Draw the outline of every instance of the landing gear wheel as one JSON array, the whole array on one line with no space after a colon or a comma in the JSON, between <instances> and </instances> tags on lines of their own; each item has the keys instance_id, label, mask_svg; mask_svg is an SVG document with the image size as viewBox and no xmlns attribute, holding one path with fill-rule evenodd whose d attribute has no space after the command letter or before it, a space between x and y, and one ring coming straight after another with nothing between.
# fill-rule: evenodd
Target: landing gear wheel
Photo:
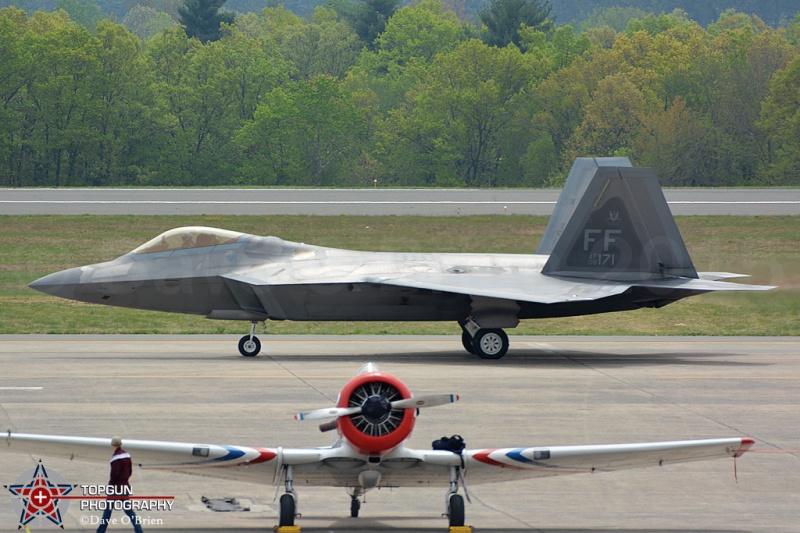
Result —
<instances>
[{"instance_id":1,"label":"landing gear wheel","mask_svg":"<svg viewBox=\"0 0 800 533\"><path fill-rule=\"evenodd\" d=\"M450 497L448 509L450 527L463 527L465 522L465 513L464 500L462 496L458 494L455 494Z\"/></svg>"},{"instance_id":2,"label":"landing gear wheel","mask_svg":"<svg viewBox=\"0 0 800 533\"><path fill-rule=\"evenodd\" d=\"M473 337L465 330L463 330L461 339L463 347L467 350L466 351L472 354L475 354L475 351L473 343Z\"/></svg>"},{"instance_id":3,"label":"landing gear wheel","mask_svg":"<svg viewBox=\"0 0 800 533\"><path fill-rule=\"evenodd\" d=\"M290 526L294 526L294 523L296 511L296 506L294 497L290 494L286 493L281 496L280 500L279 523L279 527Z\"/></svg>"},{"instance_id":4,"label":"landing gear wheel","mask_svg":"<svg viewBox=\"0 0 800 533\"><path fill-rule=\"evenodd\" d=\"M261 343L259 339L255 336L245 335L240 340L238 346L240 353L244 356L251 357L256 356L260 352L261 348Z\"/></svg>"},{"instance_id":5,"label":"landing gear wheel","mask_svg":"<svg viewBox=\"0 0 800 533\"><path fill-rule=\"evenodd\" d=\"M508 337L502 329L481 329L474 335L473 345L474 353L479 357L483 359L501 359L506 353L509 346L509 342Z\"/></svg>"},{"instance_id":6,"label":"landing gear wheel","mask_svg":"<svg viewBox=\"0 0 800 533\"><path fill-rule=\"evenodd\" d=\"M350 516L354 518L358 517L361 504L358 498L354 497L351 500L350 512Z\"/></svg>"}]
</instances>

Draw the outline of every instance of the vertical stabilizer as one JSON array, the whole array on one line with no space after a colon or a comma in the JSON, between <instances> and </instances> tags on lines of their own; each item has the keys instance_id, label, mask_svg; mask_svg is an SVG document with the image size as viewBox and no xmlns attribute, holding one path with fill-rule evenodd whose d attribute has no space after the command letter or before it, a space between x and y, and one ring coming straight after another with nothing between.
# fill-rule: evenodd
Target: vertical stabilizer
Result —
<instances>
[{"instance_id":1,"label":"vertical stabilizer","mask_svg":"<svg viewBox=\"0 0 800 533\"><path fill-rule=\"evenodd\" d=\"M694 278L698 276L654 174L650 168L631 167L626 158L622 166L608 166L615 160L576 160L554 212L559 218L550 222L537 252L551 255L541 273L552 275L624 281L665 279L679 277Z\"/></svg>"},{"instance_id":2,"label":"vertical stabilizer","mask_svg":"<svg viewBox=\"0 0 800 533\"><path fill-rule=\"evenodd\" d=\"M558 200L536 252L537 254L548 255L552 253L554 247L572 216L579 201L583 196L597 168L605 166L614 167L632 167L628 157L607 157L605 158L576 158L571 169Z\"/></svg>"}]
</instances>

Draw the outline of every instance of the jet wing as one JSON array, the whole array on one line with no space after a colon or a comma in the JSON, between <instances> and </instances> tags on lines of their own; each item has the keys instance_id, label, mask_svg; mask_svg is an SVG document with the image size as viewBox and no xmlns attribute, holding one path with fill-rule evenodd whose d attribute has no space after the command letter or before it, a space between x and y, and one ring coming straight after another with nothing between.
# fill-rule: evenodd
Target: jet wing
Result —
<instances>
[{"instance_id":1,"label":"jet wing","mask_svg":"<svg viewBox=\"0 0 800 533\"><path fill-rule=\"evenodd\" d=\"M633 288L640 287L651 289L683 290L700 293L717 291L768 290L775 287L716 281L718 273L703 279L674 278L664 280L620 281L596 280L551 276L539 274L512 274L494 275L470 274L462 275L421 273L398 277L370 277L366 280L372 283L455 293L476 296L546 304L597 300L621 294ZM740 277L735 274L730 274L726 277Z\"/></svg>"},{"instance_id":2,"label":"jet wing","mask_svg":"<svg viewBox=\"0 0 800 533\"><path fill-rule=\"evenodd\" d=\"M290 271L278 266L272 265L246 272L227 273L223 277L232 281L254 286L264 286L320 283L364 283L445 292L464 295L544 304L587 301L597 300L621 294L635 287L644 287L652 289L679 289L694 292L757 290L767 290L774 287L715 281L740 276L727 273L701 273L701 279L673 278L662 280L646 280L618 281L545 275L531 269L477 269L465 272L428 272L380 274L330 267L326 269L307 269Z\"/></svg>"},{"instance_id":3,"label":"jet wing","mask_svg":"<svg viewBox=\"0 0 800 533\"><path fill-rule=\"evenodd\" d=\"M570 279L545 276L537 272L469 273L420 273L389 275L323 271L302 277L282 271L279 267L272 266L244 273L230 273L222 276L228 280L255 286L287 285L325 282L330 283L366 283L445 292L474 296L523 301L546 304L571 301L594 300L623 293L630 288L631 284L581 279Z\"/></svg>"},{"instance_id":4,"label":"jet wing","mask_svg":"<svg viewBox=\"0 0 800 533\"><path fill-rule=\"evenodd\" d=\"M628 444L544 447L464 450L467 484L491 483L521 479L583 473L596 473L722 458L736 458L745 453L756 442L749 438L716 439Z\"/></svg>"},{"instance_id":5,"label":"jet wing","mask_svg":"<svg viewBox=\"0 0 800 533\"><path fill-rule=\"evenodd\" d=\"M463 294L467 295L547 304L563 302L595 300L623 293L630 288L631 284L613 283L592 280L557 278L536 273L505 273L500 275L490 274L439 274L420 273L397 277L370 277L366 280L372 283Z\"/></svg>"}]
</instances>

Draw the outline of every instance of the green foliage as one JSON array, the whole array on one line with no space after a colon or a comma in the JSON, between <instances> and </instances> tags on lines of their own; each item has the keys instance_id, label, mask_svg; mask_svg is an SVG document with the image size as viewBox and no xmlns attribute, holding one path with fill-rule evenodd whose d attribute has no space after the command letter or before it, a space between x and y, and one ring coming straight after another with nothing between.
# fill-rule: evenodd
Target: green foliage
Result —
<instances>
[{"instance_id":1,"label":"green foliage","mask_svg":"<svg viewBox=\"0 0 800 533\"><path fill-rule=\"evenodd\" d=\"M763 105L760 125L766 130L768 136L774 147L773 157L769 165L765 170L766 178L769 184L797 186L800 170L800 106L798 102L798 94L800 94L800 57L795 57L785 70L775 75L771 83L770 92Z\"/></svg>"},{"instance_id":2,"label":"green foliage","mask_svg":"<svg viewBox=\"0 0 800 533\"><path fill-rule=\"evenodd\" d=\"M172 28L176 23L167 13L156 11L155 9L138 4L127 12L122 22L129 30L142 40L145 40L164 30Z\"/></svg>"},{"instance_id":3,"label":"green foliage","mask_svg":"<svg viewBox=\"0 0 800 533\"><path fill-rule=\"evenodd\" d=\"M647 12L639 8L631 6L632 7L609 6L611 7L597 7L581 22L580 26L581 30L586 31L595 28L611 28L616 34L625 31L630 21L634 19L642 19L648 16Z\"/></svg>"},{"instance_id":4,"label":"green foliage","mask_svg":"<svg viewBox=\"0 0 800 533\"><path fill-rule=\"evenodd\" d=\"M255 114L254 120L246 124L239 132L236 140L247 162L240 169L239 182L263 185L270 184L284 185L291 184L315 186L329 185L341 167L347 168L347 161L357 154L359 132L363 129L364 116L353 104L349 95L343 91L335 79L327 76L319 76L309 80L301 80L273 90L265 95Z\"/></svg>"},{"instance_id":5,"label":"green foliage","mask_svg":"<svg viewBox=\"0 0 800 533\"><path fill-rule=\"evenodd\" d=\"M438 185L479 187L490 186L517 158L508 153L509 137L521 110L524 89L537 74L537 61L525 56L515 47L500 48L490 47L477 40L470 40L449 53L437 56L430 68L425 70L421 82L408 94L404 103L398 110L391 112L384 126L385 144L393 147L400 159L391 158L390 164L403 179L416 176L425 183Z\"/></svg>"},{"instance_id":6,"label":"green foliage","mask_svg":"<svg viewBox=\"0 0 800 533\"><path fill-rule=\"evenodd\" d=\"M185 0L184 6L178 8L179 16L188 36L199 39L203 43L218 40L221 36L221 24L231 24L234 19L233 13L219 13L226 0Z\"/></svg>"},{"instance_id":7,"label":"green foliage","mask_svg":"<svg viewBox=\"0 0 800 533\"><path fill-rule=\"evenodd\" d=\"M345 23L338 20L334 11L320 7L316 10L310 22L287 26L284 31L276 34L279 38L281 53L285 59L294 65L296 70L296 77L303 79L319 75L327 75L343 79L360 54L362 45L354 31Z\"/></svg>"},{"instance_id":8,"label":"green foliage","mask_svg":"<svg viewBox=\"0 0 800 533\"><path fill-rule=\"evenodd\" d=\"M78 11L32 14L11 7L0 11L0 186L176 185L279 184L283 185L370 186L376 178L382 185L483 187L558 186L575 156L626 154L637 164L652 166L665 185L799 185L800 154L798 117L798 16L786 18L786 28L771 29L760 18L731 10L715 16L707 31L681 11L653 14L628 7L597 10L577 33L571 25L554 26L548 19L508 22L535 4L540 15L548 9L547 3L499 0L485 7L497 26L479 28L459 18L469 6L457 1L424 0L395 10L397 3L336 0L301 17L279 5L220 24L214 38L190 38L165 15L177 11L174 0L161 0L130 10L123 26L105 19L97 23L77 23ZM364 41L355 28L356 13L368 7L386 20L380 31ZM219 2L205 6L219 16ZM92 0L62 0L85 5Z\"/></svg>"},{"instance_id":9,"label":"green foliage","mask_svg":"<svg viewBox=\"0 0 800 533\"><path fill-rule=\"evenodd\" d=\"M521 26L539 29L547 29L551 24L548 18L550 11L549 3L545 0L491 0L479 13L479 18L485 29L483 40L490 45L504 47L511 43L520 46L520 38L519 31Z\"/></svg>"},{"instance_id":10,"label":"green foliage","mask_svg":"<svg viewBox=\"0 0 800 533\"><path fill-rule=\"evenodd\" d=\"M93 32L96 23L101 17L101 11L95 0L57 0L55 7L65 11L70 17L74 21Z\"/></svg>"},{"instance_id":11,"label":"green foliage","mask_svg":"<svg viewBox=\"0 0 800 533\"><path fill-rule=\"evenodd\" d=\"M346 3L340 11L352 26L359 37L369 48L373 48L375 41L384 30L389 20L398 8L402 0L360 0L353 5L347 6Z\"/></svg>"}]
</instances>

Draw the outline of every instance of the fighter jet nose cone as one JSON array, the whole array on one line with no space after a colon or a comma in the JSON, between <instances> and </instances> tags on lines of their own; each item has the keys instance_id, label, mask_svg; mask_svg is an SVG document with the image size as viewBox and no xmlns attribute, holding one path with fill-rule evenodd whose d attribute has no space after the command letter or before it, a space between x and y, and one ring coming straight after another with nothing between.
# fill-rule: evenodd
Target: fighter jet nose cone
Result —
<instances>
[{"instance_id":1,"label":"fighter jet nose cone","mask_svg":"<svg viewBox=\"0 0 800 533\"><path fill-rule=\"evenodd\" d=\"M82 272L82 268L78 267L57 272L38 279L28 284L29 287L38 291L48 294L65 298L72 298L75 288L79 285Z\"/></svg>"}]
</instances>

